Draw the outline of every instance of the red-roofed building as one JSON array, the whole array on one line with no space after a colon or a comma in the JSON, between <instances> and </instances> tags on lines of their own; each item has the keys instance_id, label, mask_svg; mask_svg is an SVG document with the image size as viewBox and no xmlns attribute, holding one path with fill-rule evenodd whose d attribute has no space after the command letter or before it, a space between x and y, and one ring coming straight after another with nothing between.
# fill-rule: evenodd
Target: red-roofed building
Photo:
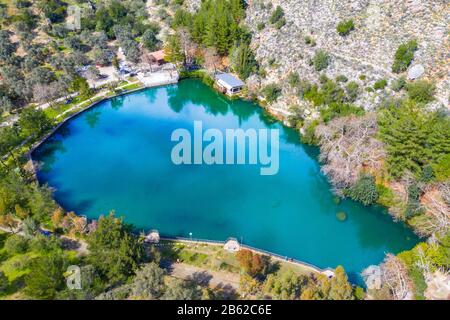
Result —
<instances>
[{"instance_id":1,"label":"red-roofed building","mask_svg":"<svg viewBox=\"0 0 450 320\"><path fill-rule=\"evenodd\" d=\"M156 51L149 54L150 58L153 62L158 64L159 65L165 64L166 63L165 59L165 55L164 50L158 50L160 51Z\"/></svg>"}]
</instances>

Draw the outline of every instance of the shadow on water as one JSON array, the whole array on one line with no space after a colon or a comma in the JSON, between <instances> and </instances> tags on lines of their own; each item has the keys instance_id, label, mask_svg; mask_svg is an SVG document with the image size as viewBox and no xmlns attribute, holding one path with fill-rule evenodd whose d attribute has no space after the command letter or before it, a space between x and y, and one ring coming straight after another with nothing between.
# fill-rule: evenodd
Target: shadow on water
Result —
<instances>
[{"instance_id":1,"label":"shadow on water","mask_svg":"<svg viewBox=\"0 0 450 320\"><path fill-rule=\"evenodd\" d=\"M67 152L67 150L64 145L62 137L54 136L47 140L45 144L42 145L39 149L35 150L33 154L33 158L41 160L38 163L39 171L43 173L48 173L52 171L53 167L56 162L58 158L58 154L63 154Z\"/></svg>"},{"instance_id":2,"label":"shadow on water","mask_svg":"<svg viewBox=\"0 0 450 320\"><path fill-rule=\"evenodd\" d=\"M206 113L213 115L225 115L231 112L238 117L240 123L244 122L259 111L256 105L240 100L231 100L200 82L201 81L195 82L185 80L180 82L178 86L171 86L167 88L168 100L171 110L178 113L182 111L184 107L190 104L203 107ZM190 90L182 89L188 86ZM190 88L193 86L194 90Z\"/></svg>"},{"instance_id":3,"label":"shadow on water","mask_svg":"<svg viewBox=\"0 0 450 320\"><path fill-rule=\"evenodd\" d=\"M125 97L123 96L118 96L116 97L115 97L110 100L111 102L111 108L115 110L117 110L121 109L124 105Z\"/></svg>"},{"instance_id":4,"label":"shadow on water","mask_svg":"<svg viewBox=\"0 0 450 320\"><path fill-rule=\"evenodd\" d=\"M152 88L154 89L145 90L144 93L145 98L147 101L149 106L153 105L156 100L158 90L160 90L160 88ZM167 89L168 90L170 89L170 85Z\"/></svg>"},{"instance_id":5,"label":"shadow on water","mask_svg":"<svg viewBox=\"0 0 450 320\"><path fill-rule=\"evenodd\" d=\"M73 192L69 191L64 191L56 190L54 196L58 203L64 208L68 208L78 214L83 214L81 213L88 212L93 207L95 203L95 199L83 199L81 200L76 198Z\"/></svg>"},{"instance_id":6,"label":"shadow on water","mask_svg":"<svg viewBox=\"0 0 450 320\"><path fill-rule=\"evenodd\" d=\"M100 119L101 113L98 109L93 109L88 111L87 111L84 116L84 118L86 121L86 122L91 129L94 129L97 125L98 124Z\"/></svg>"}]
</instances>

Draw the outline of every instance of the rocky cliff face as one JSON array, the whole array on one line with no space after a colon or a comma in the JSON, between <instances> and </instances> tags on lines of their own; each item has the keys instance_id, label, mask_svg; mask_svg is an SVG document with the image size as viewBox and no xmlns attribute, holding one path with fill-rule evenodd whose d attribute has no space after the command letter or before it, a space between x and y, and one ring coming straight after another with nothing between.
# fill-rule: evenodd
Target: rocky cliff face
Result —
<instances>
[{"instance_id":1,"label":"rocky cliff face","mask_svg":"<svg viewBox=\"0 0 450 320\"><path fill-rule=\"evenodd\" d=\"M412 39L416 39L419 47L411 66L423 65L425 71L422 77L436 82L438 103L448 105L450 90L450 44L449 40L450 4L447 0L274 0L254 0L248 2L246 23L254 34L252 43L257 59L267 72L267 78L251 77L248 82L250 87L262 86L276 81L284 87L283 96L271 109L285 114L291 104L305 105L305 101L300 101L289 92L286 78L290 71L297 71L302 79L317 81L320 74L308 63L318 49L325 50L331 57L331 63L324 72L331 78L342 75L359 83L362 88L373 86L375 81L384 78L390 82L399 76L391 72L394 55L399 45ZM389 91L388 89L382 92L369 92L363 90L356 104L368 109L374 108ZM283 8L287 23L279 30L270 25L269 19L277 4ZM346 37L340 36L335 29L338 23L352 18L356 28ZM305 36L315 40L315 46L306 43ZM261 30L261 23L266 25Z\"/></svg>"}]
</instances>

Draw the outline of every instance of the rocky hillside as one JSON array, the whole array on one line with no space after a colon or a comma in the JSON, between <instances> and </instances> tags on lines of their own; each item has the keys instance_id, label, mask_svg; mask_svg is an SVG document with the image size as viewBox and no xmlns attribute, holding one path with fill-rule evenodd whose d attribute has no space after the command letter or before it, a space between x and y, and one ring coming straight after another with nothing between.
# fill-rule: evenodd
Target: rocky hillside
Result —
<instances>
[{"instance_id":1,"label":"rocky hillside","mask_svg":"<svg viewBox=\"0 0 450 320\"><path fill-rule=\"evenodd\" d=\"M316 82L320 75L310 64L310 60L318 50L325 50L331 57L330 66L324 71L328 77L344 76L359 83L361 88L372 87L375 81L385 78L389 83L400 75L391 72L394 55L399 45L412 39L417 39L418 47L411 67L421 65L425 70L421 78L432 80L436 83L438 100L435 104L448 105L450 90L450 44L449 40L450 6L448 0L350 0L346 1L330 0L254 0L248 2L246 23L254 34L252 43L257 59L267 72L267 76L263 80L256 77L249 79L249 86L262 86L276 81L284 87L283 96L271 109L286 113L290 104L302 105L306 103L289 94L286 78L290 71L297 71L301 78ZM370 92L364 90L356 103L367 109L374 108L390 90ZM279 4L284 10L286 24L278 30L269 23L270 16ZM354 21L355 29L344 37L337 34L336 27L339 23L349 19ZM316 44L307 44L308 37Z\"/></svg>"}]
</instances>

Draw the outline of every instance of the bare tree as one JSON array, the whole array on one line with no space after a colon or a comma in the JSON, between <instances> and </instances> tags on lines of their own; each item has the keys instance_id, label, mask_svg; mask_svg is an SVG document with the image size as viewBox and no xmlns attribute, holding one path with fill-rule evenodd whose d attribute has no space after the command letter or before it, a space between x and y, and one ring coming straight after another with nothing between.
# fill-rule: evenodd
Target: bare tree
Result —
<instances>
[{"instance_id":1,"label":"bare tree","mask_svg":"<svg viewBox=\"0 0 450 320\"><path fill-rule=\"evenodd\" d=\"M100 74L99 70L94 66L90 66L87 70L85 74L86 78L92 81L97 80L99 78Z\"/></svg>"},{"instance_id":2,"label":"bare tree","mask_svg":"<svg viewBox=\"0 0 450 320\"><path fill-rule=\"evenodd\" d=\"M404 263L396 256L391 254L387 254L381 266L382 283L388 287L394 299L398 300L402 300L409 299L411 293L412 287L412 283L408 275L407 269Z\"/></svg>"},{"instance_id":3,"label":"bare tree","mask_svg":"<svg viewBox=\"0 0 450 320\"><path fill-rule=\"evenodd\" d=\"M446 231L450 230L450 202L448 201L450 197L450 183L441 183L435 188L425 193L422 198L421 202L426 210L426 214L428 218L425 221L423 227L431 233L437 233L441 234L446 232Z\"/></svg>"},{"instance_id":4,"label":"bare tree","mask_svg":"<svg viewBox=\"0 0 450 320\"><path fill-rule=\"evenodd\" d=\"M325 163L322 169L325 174L329 177L335 189L339 193L344 189L354 184L357 180L362 169L377 170L382 169L382 161L385 157L385 153L382 142L376 139L376 135L378 130L376 116L373 112L361 117L353 116L337 118L326 124L319 125L316 129L316 134L320 141L320 160Z\"/></svg>"},{"instance_id":5,"label":"bare tree","mask_svg":"<svg viewBox=\"0 0 450 320\"><path fill-rule=\"evenodd\" d=\"M50 106L52 106L52 101L58 97L60 92L59 90L59 86L57 82L53 82L49 84L47 84L39 83L33 86L33 96L34 100L40 103L49 103Z\"/></svg>"},{"instance_id":6,"label":"bare tree","mask_svg":"<svg viewBox=\"0 0 450 320\"><path fill-rule=\"evenodd\" d=\"M187 65L191 65L194 61L195 56L198 49L198 45L193 41L188 31L187 30L182 28L178 30L178 34L180 41L181 46L184 53L185 58L185 62Z\"/></svg>"},{"instance_id":7,"label":"bare tree","mask_svg":"<svg viewBox=\"0 0 450 320\"><path fill-rule=\"evenodd\" d=\"M204 54L204 58L205 62L204 64L207 70L211 72L213 71L215 72L219 67L221 63L221 60L219 54L218 54L216 49L212 47L210 47L205 49Z\"/></svg>"},{"instance_id":8,"label":"bare tree","mask_svg":"<svg viewBox=\"0 0 450 320\"><path fill-rule=\"evenodd\" d=\"M146 70L150 69L150 71L153 71L152 66L154 62L154 60L148 50L144 49L142 50L141 59L141 63L142 69Z\"/></svg>"}]
</instances>

